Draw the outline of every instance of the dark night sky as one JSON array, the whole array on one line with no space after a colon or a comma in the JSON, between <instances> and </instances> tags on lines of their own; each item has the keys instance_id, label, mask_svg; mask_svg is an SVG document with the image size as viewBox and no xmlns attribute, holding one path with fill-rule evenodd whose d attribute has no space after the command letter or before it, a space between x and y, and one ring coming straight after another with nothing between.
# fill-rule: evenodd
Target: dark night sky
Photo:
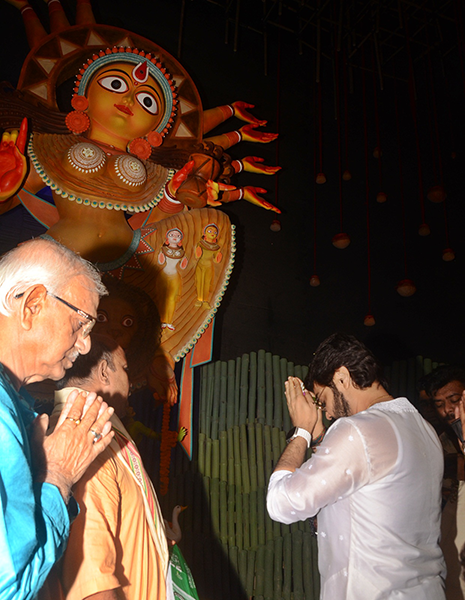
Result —
<instances>
[{"instance_id":1,"label":"dark night sky","mask_svg":"<svg viewBox=\"0 0 465 600\"><path fill-rule=\"evenodd\" d=\"M431 236L418 236L418 227L421 222L415 137L407 87L408 62L405 50L384 66L384 92L377 88L383 156L383 187L389 199L382 205L375 201L379 189L378 164L372 154L376 139L372 70L366 71L371 277L371 309L377 324L369 329L362 323L368 310L367 234L362 77L360 51L354 58L353 93L349 94L349 162L353 180L343 183L343 229L353 240L345 251L334 248L330 239L340 231L337 122L334 117L333 67L330 58L322 58L323 138L323 166L328 182L322 186L314 186L315 120L315 53L306 46L300 56L293 34L269 30L268 75L264 74L262 37L250 29L240 30L238 52L225 43L225 22L222 8L202 0L187 1L180 59L195 80L206 108L240 99L256 104L255 114L268 120L267 131L276 131L278 90L277 63L280 42L279 113L279 163L283 168L279 176L277 197L274 178L242 173L239 183L267 187L267 198L282 208L280 233L271 232L272 214L242 201L225 209L238 230L237 263L216 324L215 359L225 360L262 348L301 364L308 362L317 344L336 329L352 333L366 341L385 362L420 354L440 361L465 363L463 315L465 245L462 233L465 210L463 188L464 158L463 112L464 86L457 47L444 57L445 80L437 49L431 54L441 144L450 244L457 258L452 262L442 261L442 250L446 247L444 205L423 201ZM181 0L130 1L94 0L97 21L126 28L151 38L176 56ZM431 98L427 57L415 62L416 95L424 190L437 183L431 148ZM19 13L6 3L0 3L0 16L4 31L0 52L1 78L15 83L27 49ZM398 93L404 185L406 252L409 277L415 281L417 293L408 299L398 295L394 285L405 277L402 214L392 72L393 63L399 76ZM264 156L268 164L276 164L277 147L244 143L230 151L234 157L251 155ZM316 239L316 270L322 285L310 287ZM370 40L364 45L366 63L371 67L372 45ZM261 10L262 2L250 0L249 10ZM0 239L6 235L4 220L0 219ZM314 234L314 201L316 188L316 238ZM457 35L452 24L445 37ZM31 2L44 15L44 6ZM241 125L233 122L225 130Z\"/></svg>"}]
</instances>

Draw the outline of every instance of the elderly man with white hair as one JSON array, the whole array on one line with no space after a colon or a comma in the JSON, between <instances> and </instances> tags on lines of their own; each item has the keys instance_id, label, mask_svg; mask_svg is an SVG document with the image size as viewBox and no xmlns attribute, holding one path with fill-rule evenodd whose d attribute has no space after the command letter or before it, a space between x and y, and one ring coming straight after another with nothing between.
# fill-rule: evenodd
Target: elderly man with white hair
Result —
<instances>
[{"instance_id":1,"label":"elderly man with white hair","mask_svg":"<svg viewBox=\"0 0 465 600\"><path fill-rule=\"evenodd\" d=\"M78 355L87 353L90 348L89 333L94 323L99 297L106 292L96 268L53 240L37 239L21 245L8 253L0 261L0 439L2 446L0 457L0 599L5 600L25 600L34 598L54 563L59 559L66 545L71 521L77 513L77 505L71 497L71 488L78 481L92 461L107 447L113 436L109 419L113 411L95 394L71 393L56 428L50 436L44 436L49 422L46 415L37 417L32 408L32 399L27 393L18 391L23 385L48 379L60 379Z\"/></svg>"}]
</instances>

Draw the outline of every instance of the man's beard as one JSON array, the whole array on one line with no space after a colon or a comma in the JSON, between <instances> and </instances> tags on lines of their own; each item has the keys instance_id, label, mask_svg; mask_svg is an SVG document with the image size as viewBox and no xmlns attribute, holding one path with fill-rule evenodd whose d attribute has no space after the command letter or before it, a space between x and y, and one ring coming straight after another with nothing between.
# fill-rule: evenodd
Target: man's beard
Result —
<instances>
[{"instance_id":1,"label":"man's beard","mask_svg":"<svg viewBox=\"0 0 465 600\"><path fill-rule=\"evenodd\" d=\"M337 419L341 417L346 417L352 415L351 411L350 406L345 397L343 393L338 390L334 384L332 384L331 388L333 392L333 407L334 419Z\"/></svg>"}]
</instances>

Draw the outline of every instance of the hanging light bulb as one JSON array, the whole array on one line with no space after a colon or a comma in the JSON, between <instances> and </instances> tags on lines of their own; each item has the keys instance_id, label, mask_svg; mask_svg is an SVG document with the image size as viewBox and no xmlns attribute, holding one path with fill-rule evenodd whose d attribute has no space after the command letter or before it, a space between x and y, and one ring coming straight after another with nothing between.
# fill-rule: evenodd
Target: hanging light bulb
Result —
<instances>
[{"instance_id":1,"label":"hanging light bulb","mask_svg":"<svg viewBox=\"0 0 465 600\"><path fill-rule=\"evenodd\" d=\"M345 233L338 233L340 234L336 234L332 239L332 242L335 247L339 249L344 249L349 245L351 241L349 235Z\"/></svg>"},{"instance_id":2,"label":"hanging light bulb","mask_svg":"<svg viewBox=\"0 0 465 600\"><path fill-rule=\"evenodd\" d=\"M271 224L270 227L271 231L276 232L282 231L281 230L281 224L279 220L278 219L274 219Z\"/></svg>"},{"instance_id":3,"label":"hanging light bulb","mask_svg":"<svg viewBox=\"0 0 465 600\"><path fill-rule=\"evenodd\" d=\"M382 192L379 192L377 195L376 200L378 203L382 203L386 202L387 198L387 197L386 193Z\"/></svg>"},{"instance_id":4,"label":"hanging light bulb","mask_svg":"<svg viewBox=\"0 0 465 600\"><path fill-rule=\"evenodd\" d=\"M350 171L347 169L343 172L342 179L345 181L347 181L351 180L352 176Z\"/></svg>"},{"instance_id":5,"label":"hanging light bulb","mask_svg":"<svg viewBox=\"0 0 465 600\"><path fill-rule=\"evenodd\" d=\"M322 184L326 183L326 178L324 174L324 173L321 172L317 174L316 179L316 183L318 184Z\"/></svg>"},{"instance_id":6,"label":"hanging light bulb","mask_svg":"<svg viewBox=\"0 0 465 600\"><path fill-rule=\"evenodd\" d=\"M409 297L413 295L416 291L416 287L414 283L411 279L403 279L396 284L396 289L399 294L404 297Z\"/></svg>"},{"instance_id":7,"label":"hanging light bulb","mask_svg":"<svg viewBox=\"0 0 465 600\"><path fill-rule=\"evenodd\" d=\"M429 225L425 223L421 223L423 224L420 224L418 232L420 236L427 236L431 233Z\"/></svg>"},{"instance_id":8,"label":"hanging light bulb","mask_svg":"<svg viewBox=\"0 0 465 600\"><path fill-rule=\"evenodd\" d=\"M450 248L447 248L443 250L442 255L442 259L447 262L451 261L455 259L455 254L454 250Z\"/></svg>"},{"instance_id":9,"label":"hanging light bulb","mask_svg":"<svg viewBox=\"0 0 465 600\"><path fill-rule=\"evenodd\" d=\"M376 322L374 316L371 314L367 314L364 319L364 325L368 327L374 326Z\"/></svg>"},{"instance_id":10,"label":"hanging light bulb","mask_svg":"<svg viewBox=\"0 0 465 600\"><path fill-rule=\"evenodd\" d=\"M437 185L430 188L427 193L427 197L431 202L438 203L444 202L447 196L444 187L440 185Z\"/></svg>"},{"instance_id":11,"label":"hanging light bulb","mask_svg":"<svg viewBox=\"0 0 465 600\"><path fill-rule=\"evenodd\" d=\"M320 280L318 276L319 275L314 274L310 279L310 285L313 287L318 287L320 284Z\"/></svg>"}]
</instances>

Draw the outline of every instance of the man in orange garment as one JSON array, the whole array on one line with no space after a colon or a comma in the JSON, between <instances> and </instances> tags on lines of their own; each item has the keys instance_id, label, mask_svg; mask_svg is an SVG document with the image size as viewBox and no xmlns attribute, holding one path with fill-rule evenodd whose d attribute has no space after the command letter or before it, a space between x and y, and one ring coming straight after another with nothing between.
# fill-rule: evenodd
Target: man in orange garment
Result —
<instances>
[{"instance_id":1,"label":"man in orange garment","mask_svg":"<svg viewBox=\"0 0 465 600\"><path fill-rule=\"evenodd\" d=\"M68 546L63 559L61 579L66 600L82 600L90 597L94 600L163 600L172 596L168 565L169 561L168 544L162 515L154 489L145 471L137 448L120 420L125 416L128 406L129 384L126 359L123 349L110 338L94 335L92 341L92 351L82 360L78 360L59 385L64 387L56 392L54 413L59 413L70 388L97 392L116 410L111 420L115 437L111 444L93 464L74 491L82 510L72 526Z\"/></svg>"}]
</instances>

